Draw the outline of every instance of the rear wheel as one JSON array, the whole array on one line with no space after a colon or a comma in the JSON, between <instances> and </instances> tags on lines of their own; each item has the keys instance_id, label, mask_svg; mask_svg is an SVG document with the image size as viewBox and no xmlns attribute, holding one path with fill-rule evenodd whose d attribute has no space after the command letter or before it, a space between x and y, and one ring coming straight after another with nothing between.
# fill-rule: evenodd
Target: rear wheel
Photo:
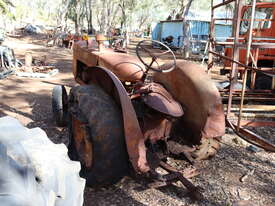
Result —
<instances>
[{"instance_id":1,"label":"rear wheel","mask_svg":"<svg viewBox=\"0 0 275 206\"><path fill-rule=\"evenodd\" d=\"M69 148L69 156L74 160L80 160L82 167L80 175L85 178L86 178L88 186L94 187L99 186L104 186L115 183L122 177L127 174L129 164L124 135L122 117L120 109L109 95L104 92L101 88L95 85L75 86L71 91L69 98L70 121L69 126L70 139Z\"/></svg>"}]
</instances>

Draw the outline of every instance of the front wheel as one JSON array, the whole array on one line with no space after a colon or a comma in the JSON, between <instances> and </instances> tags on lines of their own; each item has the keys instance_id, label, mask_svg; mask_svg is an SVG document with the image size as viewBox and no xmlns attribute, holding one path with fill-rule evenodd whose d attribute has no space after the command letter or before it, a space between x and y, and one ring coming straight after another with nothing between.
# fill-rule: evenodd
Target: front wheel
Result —
<instances>
[{"instance_id":1,"label":"front wheel","mask_svg":"<svg viewBox=\"0 0 275 206\"><path fill-rule=\"evenodd\" d=\"M85 178L88 186L94 187L110 185L118 181L122 177L127 174L129 164L124 135L123 123L122 119L121 110L111 97L107 94L99 87L95 85L85 85L72 88L69 98L69 109L70 113L69 132L70 137L69 150L69 155L71 159L80 161L82 166L80 175Z\"/></svg>"},{"instance_id":2,"label":"front wheel","mask_svg":"<svg viewBox=\"0 0 275 206\"><path fill-rule=\"evenodd\" d=\"M68 111L67 104L67 99L68 99L66 90L64 86L62 85L58 85L54 87L52 93L52 111L54 119L56 122L57 126L62 127L66 126L67 124L67 109Z\"/></svg>"}]
</instances>

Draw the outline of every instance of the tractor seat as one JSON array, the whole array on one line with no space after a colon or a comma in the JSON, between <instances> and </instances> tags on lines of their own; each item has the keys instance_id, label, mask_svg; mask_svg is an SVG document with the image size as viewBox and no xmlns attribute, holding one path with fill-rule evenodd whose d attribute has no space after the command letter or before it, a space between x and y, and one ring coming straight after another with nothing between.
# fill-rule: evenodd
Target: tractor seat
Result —
<instances>
[{"instance_id":1,"label":"tractor seat","mask_svg":"<svg viewBox=\"0 0 275 206\"><path fill-rule=\"evenodd\" d=\"M133 56L123 53L115 52L111 49L107 49L102 52L98 53L98 65L110 70L111 71L123 82L128 81L133 82L140 81L142 78L144 74L145 70L145 66L141 63L137 57Z\"/></svg>"}]
</instances>

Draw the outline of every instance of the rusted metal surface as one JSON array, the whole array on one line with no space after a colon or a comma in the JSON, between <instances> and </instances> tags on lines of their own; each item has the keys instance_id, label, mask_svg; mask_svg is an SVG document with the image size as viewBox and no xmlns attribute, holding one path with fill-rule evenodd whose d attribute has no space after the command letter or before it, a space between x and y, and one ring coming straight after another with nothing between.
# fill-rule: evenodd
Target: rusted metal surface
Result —
<instances>
[{"instance_id":1,"label":"rusted metal surface","mask_svg":"<svg viewBox=\"0 0 275 206\"><path fill-rule=\"evenodd\" d=\"M215 6L214 7L212 3L212 14L214 9L227 4L231 2L235 1L234 16L231 20L235 22L233 29L233 38L228 38L226 42L213 42L216 44L229 46L233 46L233 55L232 52L232 48L230 54L233 58L227 57L229 56L224 56L210 50L209 51L210 54L213 54L227 60L231 63L232 67L231 70L229 95L225 97L228 101L227 108L227 114L229 117L231 110L232 104L232 100L240 100L240 103L238 119L238 129L240 128L242 119L242 112L245 99L246 100L269 101L273 102L273 99L269 97L261 96L256 95L257 98L253 99L253 97L247 97L246 91L246 87L247 73L249 68L251 71L251 88L253 89L255 85L256 72L260 72L266 75L272 76L274 77L275 73L271 69L264 71L257 67L257 62L259 58L259 48L263 49L264 48L274 48L274 42L272 42L272 35L265 35L268 33L261 34L260 28L253 29L254 22L257 21L263 22L271 20L269 19L255 19L255 9L258 5L260 9L262 5L268 5L264 3L261 3L256 4L256 0L253 0L253 4L248 6L252 9L252 14L250 19L242 19L242 13L244 12L244 8L248 8L247 6L243 8L242 1L238 0L229 0ZM240 97L236 95L234 85L237 80L237 74L239 67L245 68L242 72L242 92ZM240 22L245 20L249 21L249 31L239 39L240 31ZM265 57L264 60L269 59L269 50L266 50L266 53L263 53ZM239 55L239 48L246 48L246 52L244 49ZM271 4L265 8L272 8L275 6ZM251 53L251 49L256 49L256 51ZM212 25L215 20L212 18L211 21ZM251 59L254 66L250 66ZM266 38L266 37L262 35L270 36ZM246 55L243 55L245 51Z\"/></svg>"},{"instance_id":2,"label":"rusted metal surface","mask_svg":"<svg viewBox=\"0 0 275 206\"><path fill-rule=\"evenodd\" d=\"M249 31L247 44L246 53L246 59L245 64L248 65L250 60L250 52L252 40L253 37L252 36L254 20L255 16L256 0L253 0L252 6L252 10L251 19L252 21L249 22ZM246 88L247 76L247 70L245 70L244 75L242 82L242 88L240 104L239 112L239 116L237 125L237 129L239 132L241 119L242 117L242 113L244 101L244 97Z\"/></svg>"},{"instance_id":3,"label":"rusted metal surface","mask_svg":"<svg viewBox=\"0 0 275 206\"><path fill-rule=\"evenodd\" d=\"M101 34L97 34L96 36L96 40L98 44L98 51L100 52L104 50L104 44L103 44L106 39L106 37L105 36Z\"/></svg>"},{"instance_id":4,"label":"rusted metal surface","mask_svg":"<svg viewBox=\"0 0 275 206\"><path fill-rule=\"evenodd\" d=\"M222 42L222 45L229 45L234 47L233 58L226 56L221 55L215 52L210 50L209 53L213 54L229 61L232 63L229 96L223 97L224 98L228 98L227 113L229 117L232 105L232 100L240 100L240 106L238 118L238 126L235 125L227 121L227 125L231 127L239 136L248 141L264 148L270 151L273 149L273 145L266 140L257 135L252 132L241 127L243 123L242 118L242 113L244 100L269 101L273 102L273 99L269 92L268 96L261 94L260 95L252 91L252 93L246 93L246 87L247 71L249 68L252 72L252 80L251 85L254 89L254 84L256 72L260 72L267 75L271 76L275 75L274 71L270 70L262 70L257 67L257 63L259 55L259 48L274 48L274 43L266 42L253 42L252 40L253 30L252 26L255 20L254 17L256 2L255 0L253 1L252 10L252 17L253 18L249 19L250 25L248 37L248 40L244 41L239 39L240 21L242 20L240 15L242 7L239 0L235 0L235 12L234 19L236 23L234 27L233 38L234 42ZM234 84L237 80L236 71L240 66L244 68L243 83L242 89L241 96L238 95L234 89ZM237 52L239 48L246 48L246 60L244 64L238 60L239 56ZM251 53L251 48L256 48L255 59ZM249 66L250 59L252 59L254 66ZM219 5L224 5L228 3L227 1ZM219 42L215 42L216 44L220 44ZM256 122L252 124L257 125Z\"/></svg>"},{"instance_id":5,"label":"rusted metal surface","mask_svg":"<svg viewBox=\"0 0 275 206\"><path fill-rule=\"evenodd\" d=\"M73 117L72 120L72 128L73 136L76 148L76 149L78 152L80 160L80 162L84 164L86 166L84 167L90 168L92 165L92 159L93 161L92 152L92 144L89 140L88 138L89 138L87 134L86 125L81 122L77 119Z\"/></svg>"},{"instance_id":6,"label":"rusted metal surface","mask_svg":"<svg viewBox=\"0 0 275 206\"><path fill-rule=\"evenodd\" d=\"M148 138L152 144L160 140L166 140L170 133L174 117L180 118L180 127L184 129L192 138L191 142L194 144L200 144L202 138L215 138L223 135L225 130L224 113L220 96L217 89L204 70L197 65L184 61L178 61L175 69L168 73L156 73L151 75L158 84L143 83L147 86L139 88L141 90L132 95L140 94L134 98L143 99L146 105L154 109L153 113L145 113L142 120L138 121L137 117L130 98L122 83L122 82L127 81L135 82L141 80L141 76L134 76L134 78L128 78L134 73L143 76L144 70L137 64L136 59L124 54L117 54L107 49L102 52L89 49L89 45L76 45L74 52L80 52L74 55L74 75L78 83L83 84L96 84L105 90L117 103L121 108L123 116L125 140L130 160L136 172L147 173L150 169L146 155L145 142ZM164 64L163 69L170 67L170 64ZM182 118L183 112L181 105L184 107L185 114ZM94 65L104 66L106 69L102 68ZM118 66L125 64L123 68Z\"/></svg>"},{"instance_id":7,"label":"rusted metal surface","mask_svg":"<svg viewBox=\"0 0 275 206\"><path fill-rule=\"evenodd\" d=\"M140 61L135 57L127 54L114 52L112 49L104 51L104 53L98 54L98 65L102 67L107 68L111 71L118 77L120 81L132 81L132 82L141 80L145 71L144 65L140 63Z\"/></svg>"},{"instance_id":8,"label":"rusted metal surface","mask_svg":"<svg viewBox=\"0 0 275 206\"><path fill-rule=\"evenodd\" d=\"M258 127L275 127L275 122L273 121L259 121L251 120L253 121L249 120L241 120L241 126L245 126Z\"/></svg>"},{"instance_id":9,"label":"rusted metal surface","mask_svg":"<svg viewBox=\"0 0 275 206\"><path fill-rule=\"evenodd\" d=\"M245 129L241 127L237 130L237 125L234 124L228 120L226 120L227 126L231 128L238 136L252 144L253 144L266 150L271 152L275 152L275 145L270 142L267 140L256 134L252 132L247 129Z\"/></svg>"},{"instance_id":10,"label":"rusted metal surface","mask_svg":"<svg viewBox=\"0 0 275 206\"><path fill-rule=\"evenodd\" d=\"M191 139L198 144L202 138L210 138L222 136L225 130L225 120L223 107L220 95L216 87L207 74L205 73L203 68L196 64L186 61L177 61L177 68L171 72L165 74L159 73L154 74L155 81L161 83L174 98L183 105L185 114L181 119L181 127L192 136Z\"/></svg>"},{"instance_id":11,"label":"rusted metal surface","mask_svg":"<svg viewBox=\"0 0 275 206\"><path fill-rule=\"evenodd\" d=\"M256 104L258 105L244 105L244 111L249 112L268 112L270 113L275 111L275 105L260 105ZM232 106L232 111L237 111L238 109L235 104L233 108Z\"/></svg>"},{"instance_id":12,"label":"rusted metal surface","mask_svg":"<svg viewBox=\"0 0 275 206\"><path fill-rule=\"evenodd\" d=\"M233 24L233 33L235 37L234 39L233 52L233 58L234 62L232 63L230 77L230 87L229 94L227 111L227 115L231 113L230 112L232 102L232 98L234 90L234 86L237 81L238 67L238 66L235 61L238 61L239 59L239 47L236 46L239 40L240 25L241 9L241 1L239 0L235 0L234 8L235 6L234 15L234 19L236 20L236 24Z\"/></svg>"},{"instance_id":13,"label":"rusted metal surface","mask_svg":"<svg viewBox=\"0 0 275 206\"><path fill-rule=\"evenodd\" d=\"M238 61L239 57L239 47L236 46L239 40L239 35L240 27L239 27L241 20L240 21L241 15L241 1L239 0L228 0L216 5L213 5L213 0L211 2L211 17L210 38L210 45L213 45L209 47L209 59L210 59L208 63L208 72L212 68L214 63L213 60L213 48L216 43L213 37L215 24L214 13L215 9L226 5L234 1L234 8L235 6L234 15L232 22L234 19L235 23L234 25L233 23L233 27L232 34L234 35L233 56L234 61L237 61ZM234 62L232 64L230 76L230 90L229 94L228 103L227 114L230 114L230 110L232 102L232 98L234 85L237 82L238 65Z\"/></svg>"},{"instance_id":14,"label":"rusted metal surface","mask_svg":"<svg viewBox=\"0 0 275 206\"><path fill-rule=\"evenodd\" d=\"M142 78L145 71L145 66L137 59L139 58L123 53L114 52L112 49L104 49L104 52L100 52L95 48L93 44L88 47L86 42L81 41L76 43L74 47L73 58L73 71L75 78L77 73L77 66L80 61L89 67L96 66L100 66L106 68L111 71L122 81L140 81Z\"/></svg>"},{"instance_id":15,"label":"rusted metal surface","mask_svg":"<svg viewBox=\"0 0 275 206\"><path fill-rule=\"evenodd\" d=\"M181 172L175 171L175 169L168 164L162 161L161 160L160 165L161 167L167 171L171 173L163 176L163 179L168 182L172 182L179 181L189 190L189 194L191 197L192 198L198 200L202 200L203 198L203 196L200 191L200 188L199 188L195 186L185 177L183 175Z\"/></svg>"},{"instance_id":16,"label":"rusted metal surface","mask_svg":"<svg viewBox=\"0 0 275 206\"><path fill-rule=\"evenodd\" d=\"M166 171L180 173L186 178L189 179L198 175L199 175L199 173L198 169L194 168L187 168L183 170L179 170L166 163L167 162L160 161L160 164L159 164L161 168L165 169Z\"/></svg>"},{"instance_id":17,"label":"rusted metal surface","mask_svg":"<svg viewBox=\"0 0 275 206\"><path fill-rule=\"evenodd\" d=\"M144 85L136 91L136 93L140 93L142 98L146 105L162 113L175 117L181 117L184 113L182 108L180 104L176 101L173 98L165 88L161 85L157 83L150 83Z\"/></svg>"},{"instance_id":18,"label":"rusted metal surface","mask_svg":"<svg viewBox=\"0 0 275 206\"><path fill-rule=\"evenodd\" d=\"M251 44L251 48L254 49L258 49L256 48L263 49L274 49L275 47L275 43L263 42L252 42ZM234 42L216 42L216 45L231 46L235 45L234 44ZM246 48L246 44L242 43L237 43L236 46L240 48Z\"/></svg>"},{"instance_id":19,"label":"rusted metal surface","mask_svg":"<svg viewBox=\"0 0 275 206\"><path fill-rule=\"evenodd\" d=\"M121 107L123 116L124 130L125 137L127 148L128 153L130 161L136 172L148 172L150 168L147 162L146 155L146 150L144 142L144 137L143 135L137 119L136 114L126 90L118 78L110 71L106 69L99 67L92 67L88 69L88 76L91 78L86 81L89 81L85 83L80 79L76 80L81 84L89 84L93 83L98 85L105 90L108 94L114 98Z\"/></svg>"},{"instance_id":20,"label":"rusted metal surface","mask_svg":"<svg viewBox=\"0 0 275 206\"><path fill-rule=\"evenodd\" d=\"M172 122L164 117L160 115L155 115L153 116L149 115L145 115L143 118L141 125L145 140L144 138L144 140L145 142L148 138L152 144L156 143L159 140L165 140L169 137L172 126Z\"/></svg>"},{"instance_id":21,"label":"rusted metal surface","mask_svg":"<svg viewBox=\"0 0 275 206\"><path fill-rule=\"evenodd\" d=\"M192 152L195 152L196 150L196 148L195 147L191 147L184 145L180 144L177 142L170 140L167 143L168 150L174 155L179 156L184 155L185 158L192 164L196 163L195 162L195 160L192 156Z\"/></svg>"},{"instance_id":22,"label":"rusted metal surface","mask_svg":"<svg viewBox=\"0 0 275 206\"><path fill-rule=\"evenodd\" d=\"M269 68L269 70L265 69L262 70L258 68L258 69L254 67L247 65L244 64L229 57L225 56L222 55L218 53L213 51L208 51L211 53L222 58L233 62L247 69L249 69L253 71L258 72L272 76L275 76L275 71L272 70L272 68ZM244 68L243 70L245 70ZM269 89L268 91L270 91Z\"/></svg>"}]
</instances>

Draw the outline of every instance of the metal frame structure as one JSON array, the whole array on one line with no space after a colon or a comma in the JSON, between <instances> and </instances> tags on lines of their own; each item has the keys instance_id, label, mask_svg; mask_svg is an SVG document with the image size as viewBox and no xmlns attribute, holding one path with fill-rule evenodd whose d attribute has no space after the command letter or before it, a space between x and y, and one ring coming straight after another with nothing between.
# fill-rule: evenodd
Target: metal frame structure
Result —
<instances>
[{"instance_id":1,"label":"metal frame structure","mask_svg":"<svg viewBox=\"0 0 275 206\"><path fill-rule=\"evenodd\" d=\"M271 70L262 69L262 70L257 67L257 61L258 57L259 49L268 49L275 48L275 43L265 42L259 42L266 39L263 38L253 37L253 25L254 21L267 21L264 19L255 19L256 0L253 0L251 6L252 10L251 19L245 19L251 23L249 23L248 38L244 41L239 41L244 39L239 37L240 30L242 6L244 5L244 0L224 0L221 4L214 5L213 0L211 0L211 19L209 41L209 45L208 71L209 73L214 64L213 57L215 55L232 62L230 77L230 87L228 96L227 113L226 117L227 125L233 129L238 135L244 139L261 147L267 150L275 152L275 147L272 143L245 129L241 128L242 122L242 117L243 113L245 96L249 92L253 95L259 96L260 95L253 90L251 91L246 91L247 71L250 70L252 71L252 90L255 85L256 72L261 72L273 76L272 89L275 90L275 77L274 79L275 73L274 68ZM235 22L233 25L233 32L232 30L233 38L233 42L216 42L214 38L214 28L216 20L227 20ZM232 19L228 18L214 18L215 9L219 8L228 4L234 2L234 15ZM238 92L240 99L239 111L238 118L238 122L236 126L230 121L233 96ZM233 58L231 58L221 55L214 51L215 45L229 46L233 48ZM244 70L244 74L242 80L242 90L238 91L234 90L234 85L236 84L238 76L238 70L242 70L240 69ZM246 59L245 64L239 62L239 54L240 48L246 48ZM266 91L262 91L260 94L264 94L271 93L271 90ZM253 63L253 67L249 65L249 58L251 58ZM254 56L251 52L251 48L256 49ZM275 99L275 95L271 94L273 102ZM275 39L269 39L274 41ZM258 40L256 42L252 40Z\"/></svg>"}]
</instances>

